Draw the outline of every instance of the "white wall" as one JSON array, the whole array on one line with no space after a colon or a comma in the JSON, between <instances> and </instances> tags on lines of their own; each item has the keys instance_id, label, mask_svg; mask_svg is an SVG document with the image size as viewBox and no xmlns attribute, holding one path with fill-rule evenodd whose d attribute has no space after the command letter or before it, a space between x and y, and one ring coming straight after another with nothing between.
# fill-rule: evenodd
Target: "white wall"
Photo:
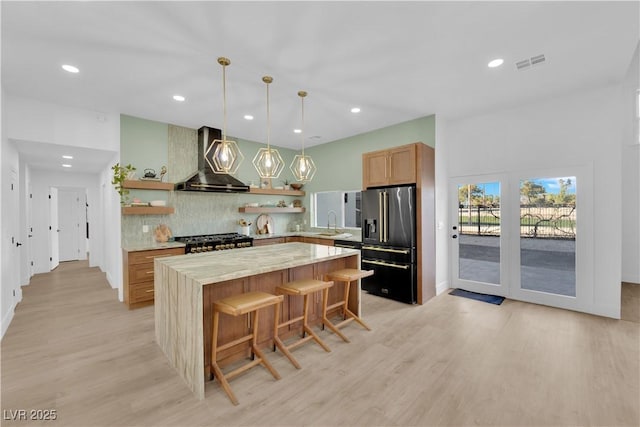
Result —
<instances>
[{"instance_id":1,"label":"white wall","mask_svg":"<svg viewBox=\"0 0 640 427\"><path fill-rule=\"evenodd\" d=\"M621 214L621 99L618 87L608 87L515 108L448 122L445 137L447 148L446 158L449 177L494 173L506 173L569 166L593 165L594 228L592 232L594 265L593 270L593 288L587 305L581 309L612 317L619 317L620 297L621 230L617 223ZM439 181L439 187L448 183Z\"/></svg>"},{"instance_id":2,"label":"white wall","mask_svg":"<svg viewBox=\"0 0 640 427\"><path fill-rule=\"evenodd\" d=\"M6 118L7 106L5 102L4 89L2 89L0 107L0 116L2 120L0 154L1 169L0 176L0 221L2 229L0 235L0 331L3 337L12 318L16 304L20 301L21 297L19 285L19 276L20 254L22 250L17 248L11 239L19 239L19 224L17 212L17 195L20 191L18 179L14 192L10 191L12 173L16 173L19 178L20 171L18 154L13 145L8 141L6 130Z\"/></svg>"},{"instance_id":3,"label":"white wall","mask_svg":"<svg viewBox=\"0 0 640 427\"><path fill-rule=\"evenodd\" d=\"M120 197L111 184L111 169L105 169L100 176L100 196L102 200L102 208L100 214L102 248L104 252L102 270L107 274L107 279L113 288L118 288L119 292L119 300L123 302L122 279L123 275L122 270L121 231ZM120 161L119 155L116 155L108 164L114 164Z\"/></svg>"},{"instance_id":4,"label":"white wall","mask_svg":"<svg viewBox=\"0 0 640 427\"><path fill-rule=\"evenodd\" d=\"M622 281L640 284L640 143L638 143L638 117L636 92L640 87L640 43L639 43L621 89L625 109L623 113L622 156L622 191L623 203L621 220L622 230Z\"/></svg>"}]
</instances>

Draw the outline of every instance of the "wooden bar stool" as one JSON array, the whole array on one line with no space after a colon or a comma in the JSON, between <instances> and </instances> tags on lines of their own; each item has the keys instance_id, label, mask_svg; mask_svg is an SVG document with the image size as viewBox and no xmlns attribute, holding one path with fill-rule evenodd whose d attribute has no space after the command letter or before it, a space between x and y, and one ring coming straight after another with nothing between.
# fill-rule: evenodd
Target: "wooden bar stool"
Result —
<instances>
[{"instance_id":1,"label":"wooden bar stool","mask_svg":"<svg viewBox=\"0 0 640 427\"><path fill-rule=\"evenodd\" d=\"M322 291L332 286L334 282L311 279L304 279L285 283L276 288L276 293L284 295L288 295L291 300L291 296L304 296L303 315L289 320L283 323L276 322L274 333L274 352L276 346L280 349L296 368L300 369L301 367L289 350L293 349L310 340L313 340L322 347L325 351L330 352L330 349L308 325L309 296L316 292ZM301 321L302 319L302 338L286 346L279 337L278 333L279 329ZM304 336L306 332L309 336Z\"/></svg>"},{"instance_id":2,"label":"wooden bar stool","mask_svg":"<svg viewBox=\"0 0 640 427\"><path fill-rule=\"evenodd\" d=\"M336 282L345 282L344 289L343 299L327 307L328 295L328 288L324 289L322 323L339 336L346 342L350 342L348 338L338 329L343 326L354 320L366 329L371 331L371 328L358 316L348 308L348 304L351 282L356 281L359 279L373 275L374 270L363 270L348 268L334 271L326 275L324 279ZM343 320L335 324L327 318L327 311L331 310L338 307L342 308Z\"/></svg>"},{"instance_id":3,"label":"wooden bar stool","mask_svg":"<svg viewBox=\"0 0 640 427\"><path fill-rule=\"evenodd\" d=\"M280 375L268 361L257 345L259 318L259 309L270 306L274 306L274 313L276 325L278 317L280 305L285 297L262 292L248 292L219 300L212 303L213 313L213 322L212 343L211 374L218 379L222 387L234 405L238 405L239 402L229 386L228 380L253 367L261 364L272 374L275 379L280 379ZM220 346L218 344L219 317L220 313L236 316L247 314L253 314L252 333ZM217 361L217 353L222 351L251 340L252 361L245 364L224 375Z\"/></svg>"}]
</instances>

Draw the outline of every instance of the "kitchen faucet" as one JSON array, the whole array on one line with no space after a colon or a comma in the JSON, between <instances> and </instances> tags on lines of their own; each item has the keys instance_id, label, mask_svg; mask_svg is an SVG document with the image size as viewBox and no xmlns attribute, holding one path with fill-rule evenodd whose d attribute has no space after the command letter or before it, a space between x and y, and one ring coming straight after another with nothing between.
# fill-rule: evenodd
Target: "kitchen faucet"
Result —
<instances>
[{"instance_id":1,"label":"kitchen faucet","mask_svg":"<svg viewBox=\"0 0 640 427\"><path fill-rule=\"evenodd\" d=\"M333 213L334 217L334 232L337 232L336 228L337 226L337 215L335 211L331 210L329 210L327 214L327 230L331 229L330 228L330 214Z\"/></svg>"}]
</instances>

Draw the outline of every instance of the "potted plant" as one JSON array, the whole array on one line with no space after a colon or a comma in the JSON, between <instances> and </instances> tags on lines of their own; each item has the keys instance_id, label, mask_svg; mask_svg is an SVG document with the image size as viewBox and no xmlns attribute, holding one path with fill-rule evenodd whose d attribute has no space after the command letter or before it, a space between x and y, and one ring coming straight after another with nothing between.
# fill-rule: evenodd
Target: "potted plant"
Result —
<instances>
[{"instance_id":1,"label":"potted plant","mask_svg":"<svg viewBox=\"0 0 640 427\"><path fill-rule=\"evenodd\" d=\"M284 190L290 190L290 184L288 179L286 179L282 181L284 185Z\"/></svg>"},{"instance_id":2,"label":"potted plant","mask_svg":"<svg viewBox=\"0 0 640 427\"><path fill-rule=\"evenodd\" d=\"M130 164L123 166L117 163L112 166L113 174L112 184L118 192L120 196L122 205L126 205L129 203L128 198L129 193L129 189L123 187L124 181L128 179L132 174L137 169Z\"/></svg>"}]
</instances>

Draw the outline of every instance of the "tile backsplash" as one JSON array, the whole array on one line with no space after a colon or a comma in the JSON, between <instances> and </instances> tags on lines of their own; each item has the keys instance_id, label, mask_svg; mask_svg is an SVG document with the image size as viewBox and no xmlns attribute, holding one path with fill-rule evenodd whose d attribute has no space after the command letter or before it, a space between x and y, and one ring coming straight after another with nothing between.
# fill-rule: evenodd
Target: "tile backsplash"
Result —
<instances>
[{"instance_id":1,"label":"tile backsplash","mask_svg":"<svg viewBox=\"0 0 640 427\"><path fill-rule=\"evenodd\" d=\"M252 223L251 233L256 234L256 220L260 214L248 214L238 212L238 208L250 202L256 202L262 204L274 204L281 200L290 203L297 197L285 196L252 195L240 193L165 192L161 191L145 191L131 190L131 197L139 197L143 200L162 199L167 200L169 206L175 207L175 213L171 215L122 215L122 244L126 245L149 241L153 238L153 229L160 224L168 225L175 236L221 233L239 231L238 221L242 218ZM180 182L197 170L197 130L168 125L168 167L172 182ZM304 214L269 214L275 234L295 229L295 224L303 224ZM149 233L143 233L143 225L149 226Z\"/></svg>"}]
</instances>

